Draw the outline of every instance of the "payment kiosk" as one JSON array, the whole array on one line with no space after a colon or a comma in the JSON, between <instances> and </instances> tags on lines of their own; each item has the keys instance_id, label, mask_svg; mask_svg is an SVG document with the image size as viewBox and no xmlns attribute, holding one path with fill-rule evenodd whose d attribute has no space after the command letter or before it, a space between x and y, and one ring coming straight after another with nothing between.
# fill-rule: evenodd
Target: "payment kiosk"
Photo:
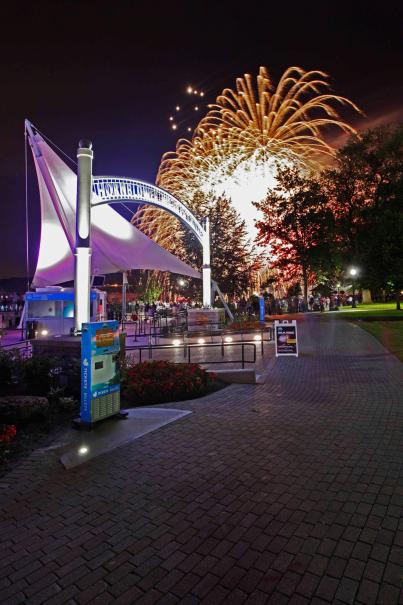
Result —
<instances>
[{"instance_id":1,"label":"payment kiosk","mask_svg":"<svg viewBox=\"0 0 403 605\"><path fill-rule=\"evenodd\" d=\"M81 352L81 408L80 423L86 426L91 426L98 421L114 415L120 415L120 356L119 321L111 321L84 323L82 331Z\"/></svg>"}]
</instances>

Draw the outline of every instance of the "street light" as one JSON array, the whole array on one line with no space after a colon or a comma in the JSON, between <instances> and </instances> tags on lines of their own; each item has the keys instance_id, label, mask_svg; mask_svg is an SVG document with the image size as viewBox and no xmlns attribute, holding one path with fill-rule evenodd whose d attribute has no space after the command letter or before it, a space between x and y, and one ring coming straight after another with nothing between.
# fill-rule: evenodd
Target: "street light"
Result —
<instances>
[{"instance_id":1,"label":"street light","mask_svg":"<svg viewBox=\"0 0 403 605\"><path fill-rule=\"evenodd\" d=\"M356 308L357 307L355 299L355 278L358 272L356 268L352 267L349 272L351 277L352 277L352 308Z\"/></svg>"}]
</instances>

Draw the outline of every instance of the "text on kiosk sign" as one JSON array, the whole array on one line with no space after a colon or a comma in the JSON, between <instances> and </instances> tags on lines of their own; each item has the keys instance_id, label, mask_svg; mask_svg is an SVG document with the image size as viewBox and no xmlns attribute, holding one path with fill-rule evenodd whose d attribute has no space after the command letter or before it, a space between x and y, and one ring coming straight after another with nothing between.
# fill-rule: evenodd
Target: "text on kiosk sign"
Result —
<instances>
[{"instance_id":1,"label":"text on kiosk sign","mask_svg":"<svg viewBox=\"0 0 403 605\"><path fill-rule=\"evenodd\" d=\"M96 346L97 348L101 348L113 346L114 342L114 332L108 328L102 328L97 330L96 331Z\"/></svg>"}]
</instances>

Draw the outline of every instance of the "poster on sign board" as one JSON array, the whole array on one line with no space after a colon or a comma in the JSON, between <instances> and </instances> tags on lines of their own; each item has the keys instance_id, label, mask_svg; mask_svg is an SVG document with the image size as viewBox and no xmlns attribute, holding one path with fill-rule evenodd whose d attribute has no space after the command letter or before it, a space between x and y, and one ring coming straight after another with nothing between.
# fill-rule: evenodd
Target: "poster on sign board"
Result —
<instances>
[{"instance_id":1,"label":"poster on sign board","mask_svg":"<svg viewBox=\"0 0 403 605\"><path fill-rule=\"evenodd\" d=\"M274 323L275 337L275 343L276 357L281 356L298 356L298 348L297 325L296 320L284 321L280 321L276 320Z\"/></svg>"}]
</instances>

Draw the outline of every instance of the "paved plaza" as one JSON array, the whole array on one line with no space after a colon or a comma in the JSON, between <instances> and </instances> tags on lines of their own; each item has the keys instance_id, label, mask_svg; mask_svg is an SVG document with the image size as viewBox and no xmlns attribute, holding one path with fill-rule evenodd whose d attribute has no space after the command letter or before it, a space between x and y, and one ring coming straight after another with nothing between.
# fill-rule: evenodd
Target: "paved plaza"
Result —
<instances>
[{"instance_id":1,"label":"paved plaza","mask_svg":"<svg viewBox=\"0 0 403 605\"><path fill-rule=\"evenodd\" d=\"M330 318L310 317L299 324L300 358L275 359L272 353L265 356L264 385L234 385L203 399L165 406L192 411L190 415L68 472L62 469L56 451L37 452L2 479L0 495L1 523L1 603L8 604L162 604L287 604L354 603L396 605L403 602L402 580L403 576L403 364L385 350L372 336L352 324Z\"/></svg>"}]
</instances>

